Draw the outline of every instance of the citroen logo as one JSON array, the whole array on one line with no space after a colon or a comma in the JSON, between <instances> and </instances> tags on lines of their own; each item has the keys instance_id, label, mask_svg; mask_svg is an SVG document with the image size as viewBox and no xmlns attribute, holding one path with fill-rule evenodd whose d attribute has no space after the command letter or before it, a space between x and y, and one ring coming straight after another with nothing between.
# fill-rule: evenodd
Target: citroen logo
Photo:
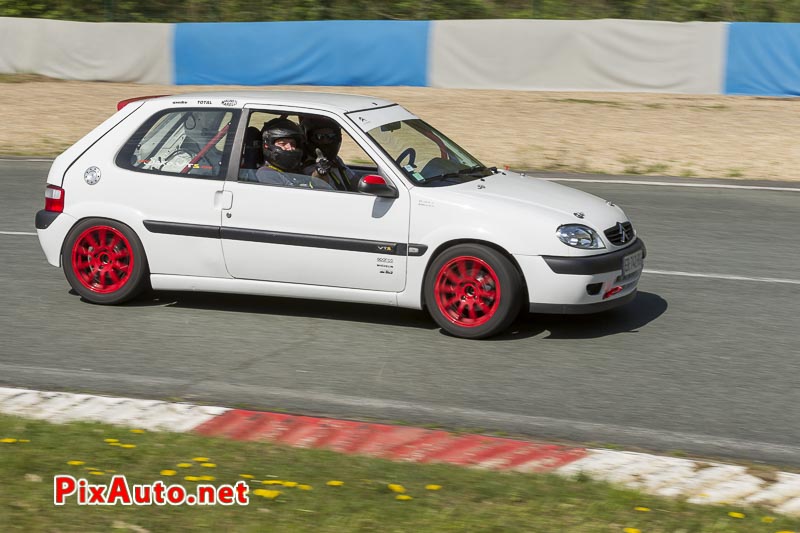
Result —
<instances>
[{"instance_id":1,"label":"citroen logo","mask_svg":"<svg viewBox=\"0 0 800 533\"><path fill-rule=\"evenodd\" d=\"M622 243L626 242L626 235L624 227L622 223L618 222L617 227L618 230L621 236L620 242Z\"/></svg>"}]
</instances>

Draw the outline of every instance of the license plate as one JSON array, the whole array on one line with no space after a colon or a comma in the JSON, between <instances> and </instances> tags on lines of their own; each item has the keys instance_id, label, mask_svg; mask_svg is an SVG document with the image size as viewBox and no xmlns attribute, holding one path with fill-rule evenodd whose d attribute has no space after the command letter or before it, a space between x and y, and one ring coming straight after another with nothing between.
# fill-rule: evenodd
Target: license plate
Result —
<instances>
[{"instance_id":1,"label":"license plate","mask_svg":"<svg viewBox=\"0 0 800 533\"><path fill-rule=\"evenodd\" d=\"M642 249L638 251L623 257L622 274L624 276L628 274L636 271L642 269L643 263L643 254Z\"/></svg>"}]
</instances>

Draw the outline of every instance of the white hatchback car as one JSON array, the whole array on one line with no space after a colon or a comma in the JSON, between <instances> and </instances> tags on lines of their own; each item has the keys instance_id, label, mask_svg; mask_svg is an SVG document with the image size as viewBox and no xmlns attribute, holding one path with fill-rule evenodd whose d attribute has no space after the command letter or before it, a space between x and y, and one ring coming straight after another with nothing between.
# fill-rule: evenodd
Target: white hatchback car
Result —
<instances>
[{"instance_id":1,"label":"white hatchback car","mask_svg":"<svg viewBox=\"0 0 800 533\"><path fill-rule=\"evenodd\" d=\"M67 280L79 295L91 303L116 304L135 298L148 284L154 289L221 292L335 300L426 309L444 330L459 337L484 338L506 329L522 309L543 313L591 313L616 307L634 299L646 249L623 211L612 203L566 186L483 165L457 144L398 104L370 97L310 92L263 91L189 94L140 98L119 102L119 111L55 159L48 175L44 209L36 214L36 231L49 264L63 267ZM264 162L263 125L279 117L299 125L328 120L328 139L342 143L334 163L342 168L346 180L311 180L307 171L279 172L282 182L260 180ZM308 169L316 169L314 139L305 138Z\"/></svg>"}]
</instances>

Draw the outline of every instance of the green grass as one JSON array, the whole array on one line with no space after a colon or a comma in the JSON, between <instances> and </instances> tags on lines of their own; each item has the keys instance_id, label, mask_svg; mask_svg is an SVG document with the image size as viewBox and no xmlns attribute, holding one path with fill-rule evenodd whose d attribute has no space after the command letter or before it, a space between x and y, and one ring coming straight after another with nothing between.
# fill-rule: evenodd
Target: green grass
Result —
<instances>
[{"instance_id":1,"label":"green grass","mask_svg":"<svg viewBox=\"0 0 800 533\"><path fill-rule=\"evenodd\" d=\"M41 82L57 82L61 80L36 74L28 74L22 73L20 74L0 74L0 83L18 83Z\"/></svg>"},{"instance_id":2,"label":"green grass","mask_svg":"<svg viewBox=\"0 0 800 533\"><path fill-rule=\"evenodd\" d=\"M668 532L703 533L753 533L800 529L800 520L776 516L765 511L732 507L705 507L649 496L589 480L585 475L573 481L552 475L529 475L481 471L445 465L422 465L399 463L316 450L302 450L255 442L238 442L183 434L155 433L134 434L128 430L100 424L78 423L54 426L47 423L0 415L0 439L26 439L30 442L0 443L0 523L5 531L109 531L114 529L136 531L312 531L333 532L376 531L619 532L633 527L644 533ZM167 484L194 485L183 476L213 475L216 483L235 483L243 473L255 476L250 487L262 487L261 480L280 480L312 485L312 490L271 486L282 492L274 501L252 495L249 506L181 507L82 507L70 500L61 508L53 505L53 475L69 474L99 483L116 474L126 474L129 483L148 483L161 479ZM402 484L413 499L399 502L386 485ZM109 437L137 447L126 449L103 442ZM194 457L208 457L217 467L202 468ZM88 475L87 466L101 469L103 475ZM340 488L325 485L331 479L345 482ZM164 476L159 473L167 469L179 472L178 476ZM441 485L441 491L425 490L427 484ZM730 517L728 512L743 512L745 518ZM71 460L85 461L85 465L67 466ZM189 468L176 467L183 462L192 464ZM769 524L762 521L766 516L775 519Z\"/></svg>"},{"instance_id":3,"label":"green grass","mask_svg":"<svg viewBox=\"0 0 800 533\"><path fill-rule=\"evenodd\" d=\"M701 105L689 106L692 108L701 110L712 111L719 111L728 110L730 106L723 104L714 104L710 105Z\"/></svg>"},{"instance_id":4,"label":"green grass","mask_svg":"<svg viewBox=\"0 0 800 533\"><path fill-rule=\"evenodd\" d=\"M555 99L552 101L563 103L571 103L593 105L603 105L613 107L627 107L623 102L603 100L588 99L572 98L561 98L559 99Z\"/></svg>"},{"instance_id":5,"label":"green grass","mask_svg":"<svg viewBox=\"0 0 800 533\"><path fill-rule=\"evenodd\" d=\"M742 170L737 168L732 168L726 173L727 177L734 178L739 178L744 176L744 174Z\"/></svg>"}]
</instances>

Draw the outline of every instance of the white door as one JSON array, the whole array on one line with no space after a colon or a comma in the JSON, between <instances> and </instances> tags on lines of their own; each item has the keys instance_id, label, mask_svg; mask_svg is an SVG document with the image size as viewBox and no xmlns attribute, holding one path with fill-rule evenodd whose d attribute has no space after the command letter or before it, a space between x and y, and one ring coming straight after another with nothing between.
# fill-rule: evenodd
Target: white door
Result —
<instances>
[{"instance_id":1,"label":"white door","mask_svg":"<svg viewBox=\"0 0 800 533\"><path fill-rule=\"evenodd\" d=\"M222 218L222 239L225 262L229 273L236 278L397 292L403 291L405 285L409 216L409 201L407 189L400 187L398 198L381 198L367 194L277 186L256 183L228 181L224 187L232 193L232 205Z\"/></svg>"}]
</instances>

